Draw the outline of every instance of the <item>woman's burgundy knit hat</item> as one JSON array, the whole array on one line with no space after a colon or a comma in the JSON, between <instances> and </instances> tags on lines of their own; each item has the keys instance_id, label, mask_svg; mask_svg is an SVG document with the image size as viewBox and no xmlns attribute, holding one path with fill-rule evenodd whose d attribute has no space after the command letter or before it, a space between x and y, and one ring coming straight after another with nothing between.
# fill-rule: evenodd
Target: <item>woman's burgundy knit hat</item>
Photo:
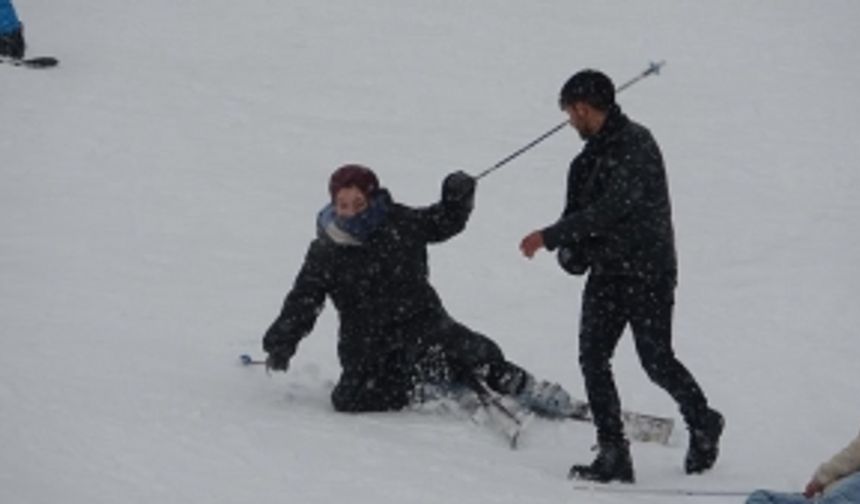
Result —
<instances>
[{"instance_id":1,"label":"woman's burgundy knit hat","mask_svg":"<svg viewBox=\"0 0 860 504\"><path fill-rule=\"evenodd\" d=\"M350 187L355 187L361 191L365 196L371 196L379 187L378 178L372 170L364 166L356 164L347 164L336 169L330 178L329 185L329 192L333 200L338 192L342 189Z\"/></svg>"}]
</instances>

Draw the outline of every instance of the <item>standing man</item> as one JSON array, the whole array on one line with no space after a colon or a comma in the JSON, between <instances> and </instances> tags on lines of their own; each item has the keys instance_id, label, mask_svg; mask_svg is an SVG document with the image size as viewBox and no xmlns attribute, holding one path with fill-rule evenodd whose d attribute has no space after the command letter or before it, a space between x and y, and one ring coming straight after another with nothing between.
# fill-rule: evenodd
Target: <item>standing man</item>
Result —
<instances>
[{"instance_id":1,"label":"standing man","mask_svg":"<svg viewBox=\"0 0 860 504\"><path fill-rule=\"evenodd\" d=\"M597 70L582 70L571 77L561 89L559 105L586 144L569 168L566 205L558 222L525 236L520 245L521 252L529 259L541 248L558 252L558 259L563 268L574 275L590 271L584 291L579 336L579 360L596 426L599 452L591 465L573 465L569 477L600 482L635 481L628 441L624 438L620 402L609 361L626 326L630 324L639 358L650 379L668 392L678 404L690 434L684 469L689 474L704 472L715 464L724 423L722 415L711 408L695 379L673 353L671 328L677 270L673 228L667 180L661 153L649 130L626 117L615 102L615 87L609 78Z\"/></svg>"},{"instance_id":2,"label":"standing man","mask_svg":"<svg viewBox=\"0 0 860 504\"><path fill-rule=\"evenodd\" d=\"M25 51L25 45L22 25L10 0L0 0L0 56L5 56L17 59L23 59Z\"/></svg>"}]
</instances>

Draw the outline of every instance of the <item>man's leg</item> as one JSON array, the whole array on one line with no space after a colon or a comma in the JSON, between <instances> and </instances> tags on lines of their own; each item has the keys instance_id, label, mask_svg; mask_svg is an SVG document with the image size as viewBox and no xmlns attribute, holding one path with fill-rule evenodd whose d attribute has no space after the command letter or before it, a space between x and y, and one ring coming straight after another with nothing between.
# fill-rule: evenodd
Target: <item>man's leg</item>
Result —
<instances>
[{"instance_id":1,"label":"man's leg","mask_svg":"<svg viewBox=\"0 0 860 504\"><path fill-rule=\"evenodd\" d=\"M672 322L674 299L675 279L672 274L656 278L632 280L627 304L631 311L631 324L637 351L643 367L651 380L669 393L678 405L690 432L690 446L685 463L687 473L697 473L709 469L715 461L718 454L718 443L723 427L723 416L709 408L705 395L688 369L677 359L672 346Z\"/></svg>"},{"instance_id":2,"label":"man's leg","mask_svg":"<svg viewBox=\"0 0 860 504\"><path fill-rule=\"evenodd\" d=\"M674 282L670 277L654 281L637 281L628 304L631 310L631 323L637 352L643 367L651 380L670 394L679 406L682 414L688 425L697 425L702 417L708 413L708 404L705 396L695 379L685 366L678 360L672 346L672 323L674 300Z\"/></svg>"},{"instance_id":3,"label":"man's leg","mask_svg":"<svg viewBox=\"0 0 860 504\"><path fill-rule=\"evenodd\" d=\"M579 479L603 482L616 481L631 483L635 480L628 442L624 436L620 402L613 376L610 362L627 321L623 303L623 284L616 278L589 276L583 296L583 304L579 337L579 360L597 433L599 451L594 461L589 465L573 465L568 477Z\"/></svg>"},{"instance_id":4,"label":"man's leg","mask_svg":"<svg viewBox=\"0 0 860 504\"><path fill-rule=\"evenodd\" d=\"M621 285L614 279L590 275L584 291L579 336L579 362L584 379L589 402L597 431L598 444L612 444L624 441L623 427L620 402L611 367L611 359L627 322L619 292Z\"/></svg>"}]
</instances>

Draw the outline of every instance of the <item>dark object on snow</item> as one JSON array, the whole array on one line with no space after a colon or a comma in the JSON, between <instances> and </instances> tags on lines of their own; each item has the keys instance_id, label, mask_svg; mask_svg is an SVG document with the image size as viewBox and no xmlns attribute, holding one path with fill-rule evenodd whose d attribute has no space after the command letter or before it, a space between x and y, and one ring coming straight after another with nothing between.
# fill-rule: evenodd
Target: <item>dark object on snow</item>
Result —
<instances>
[{"instance_id":1,"label":"dark object on snow","mask_svg":"<svg viewBox=\"0 0 860 504\"><path fill-rule=\"evenodd\" d=\"M0 34L0 56L5 56L11 58L20 60L25 56L26 46L23 34L23 27L21 27L9 33Z\"/></svg>"}]
</instances>

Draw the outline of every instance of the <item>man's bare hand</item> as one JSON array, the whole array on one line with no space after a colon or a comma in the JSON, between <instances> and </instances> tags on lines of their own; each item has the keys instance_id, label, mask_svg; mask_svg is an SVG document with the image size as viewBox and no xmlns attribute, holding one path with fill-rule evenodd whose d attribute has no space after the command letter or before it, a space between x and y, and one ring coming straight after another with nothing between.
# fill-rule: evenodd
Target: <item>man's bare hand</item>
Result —
<instances>
[{"instance_id":1,"label":"man's bare hand","mask_svg":"<svg viewBox=\"0 0 860 504\"><path fill-rule=\"evenodd\" d=\"M531 259L537 251L545 246L541 231L534 231L522 239L520 245L520 249L524 256Z\"/></svg>"}]
</instances>

